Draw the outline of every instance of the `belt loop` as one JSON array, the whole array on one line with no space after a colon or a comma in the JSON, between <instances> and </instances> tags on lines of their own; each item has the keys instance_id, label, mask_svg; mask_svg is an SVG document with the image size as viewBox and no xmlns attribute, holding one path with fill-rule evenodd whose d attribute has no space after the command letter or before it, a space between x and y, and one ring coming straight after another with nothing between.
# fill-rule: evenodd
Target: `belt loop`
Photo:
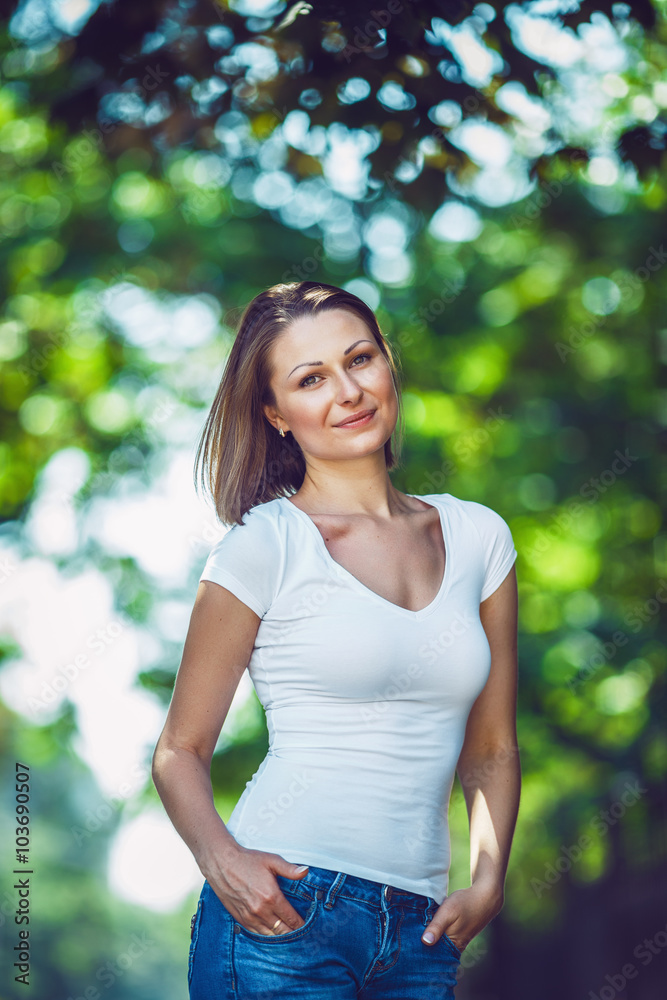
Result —
<instances>
[{"instance_id":1,"label":"belt loop","mask_svg":"<svg viewBox=\"0 0 667 1000\"><path fill-rule=\"evenodd\" d=\"M327 892L325 898L324 907L328 909L332 909L334 905L336 895L342 887L346 877L346 873L342 872L338 872Z\"/></svg>"},{"instance_id":2,"label":"belt loop","mask_svg":"<svg viewBox=\"0 0 667 1000\"><path fill-rule=\"evenodd\" d=\"M428 899L424 910L424 914L423 923L425 927L428 924L432 918L434 911L435 907L438 907L434 900Z\"/></svg>"}]
</instances>

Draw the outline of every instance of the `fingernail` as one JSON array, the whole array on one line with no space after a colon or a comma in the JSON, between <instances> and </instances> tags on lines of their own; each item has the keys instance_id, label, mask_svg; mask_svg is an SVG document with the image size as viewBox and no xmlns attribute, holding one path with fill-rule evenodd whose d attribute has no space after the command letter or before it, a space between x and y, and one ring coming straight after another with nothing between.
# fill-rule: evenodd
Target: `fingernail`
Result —
<instances>
[{"instance_id":1,"label":"fingernail","mask_svg":"<svg viewBox=\"0 0 667 1000\"><path fill-rule=\"evenodd\" d=\"M430 932L427 932L423 935L422 940L426 943L433 943L434 939L434 934L429 931Z\"/></svg>"},{"instance_id":2,"label":"fingernail","mask_svg":"<svg viewBox=\"0 0 667 1000\"><path fill-rule=\"evenodd\" d=\"M309 866L305 865L303 865L298 867L294 870L298 873L300 873L307 870Z\"/></svg>"}]
</instances>

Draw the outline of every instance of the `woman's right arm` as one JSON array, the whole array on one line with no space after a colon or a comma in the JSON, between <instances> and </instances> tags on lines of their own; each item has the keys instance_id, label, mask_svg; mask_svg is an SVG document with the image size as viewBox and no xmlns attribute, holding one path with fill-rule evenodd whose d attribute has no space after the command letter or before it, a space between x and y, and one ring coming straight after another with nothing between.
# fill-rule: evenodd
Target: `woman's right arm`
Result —
<instances>
[{"instance_id":1,"label":"woman's right arm","mask_svg":"<svg viewBox=\"0 0 667 1000\"><path fill-rule=\"evenodd\" d=\"M210 774L211 760L216 743L242 675L250 659L260 621L259 616L225 588L211 581L200 581L166 722L155 749L152 768L153 781L171 822L191 851L202 873L231 914L250 930L269 934L278 916L289 929L297 929L304 921L280 891L271 873L276 871L290 878L299 878L294 866L275 854L245 849L231 835L215 809Z\"/></svg>"}]
</instances>

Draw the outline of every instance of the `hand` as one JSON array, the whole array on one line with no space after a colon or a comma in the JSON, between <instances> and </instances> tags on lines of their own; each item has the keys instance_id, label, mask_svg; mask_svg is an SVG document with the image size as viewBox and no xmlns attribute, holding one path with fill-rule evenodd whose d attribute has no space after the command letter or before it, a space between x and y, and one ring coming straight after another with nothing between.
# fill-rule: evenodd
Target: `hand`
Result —
<instances>
[{"instance_id":1,"label":"hand","mask_svg":"<svg viewBox=\"0 0 667 1000\"><path fill-rule=\"evenodd\" d=\"M438 908L430 922L424 930L422 937L430 932L433 936L433 941L423 941L432 946L445 932L462 953L470 942L500 911L503 905L503 893L496 888L479 882L466 889L457 890L450 894Z\"/></svg>"},{"instance_id":2,"label":"hand","mask_svg":"<svg viewBox=\"0 0 667 1000\"><path fill-rule=\"evenodd\" d=\"M301 872L297 870L300 866L288 862L278 854L246 849L239 845L215 865L215 869L204 875L223 905L235 920L250 931L268 936L280 935L299 928L305 922L281 891L275 877L275 873L291 879L298 879L306 874L307 868Z\"/></svg>"}]
</instances>

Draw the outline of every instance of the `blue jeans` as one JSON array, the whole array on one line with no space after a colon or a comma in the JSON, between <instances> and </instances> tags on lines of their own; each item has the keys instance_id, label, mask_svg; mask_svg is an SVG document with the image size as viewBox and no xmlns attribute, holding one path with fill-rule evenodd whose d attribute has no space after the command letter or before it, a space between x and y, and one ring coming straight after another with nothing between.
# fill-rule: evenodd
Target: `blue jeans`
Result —
<instances>
[{"instance_id":1,"label":"blue jeans","mask_svg":"<svg viewBox=\"0 0 667 1000\"><path fill-rule=\"evenodd\" d=\"M188 968L189 1000L453 1000L461 952L445 933L432 945L423 944L421 934L439 906L435 899L341 872L312 866L300 880L274 874L280 889L305 922L300 928L276 935L265 935L250 931L237 922L219 900L208 882L204 882L193 925Z\"/></svg>"}]
</instances>

